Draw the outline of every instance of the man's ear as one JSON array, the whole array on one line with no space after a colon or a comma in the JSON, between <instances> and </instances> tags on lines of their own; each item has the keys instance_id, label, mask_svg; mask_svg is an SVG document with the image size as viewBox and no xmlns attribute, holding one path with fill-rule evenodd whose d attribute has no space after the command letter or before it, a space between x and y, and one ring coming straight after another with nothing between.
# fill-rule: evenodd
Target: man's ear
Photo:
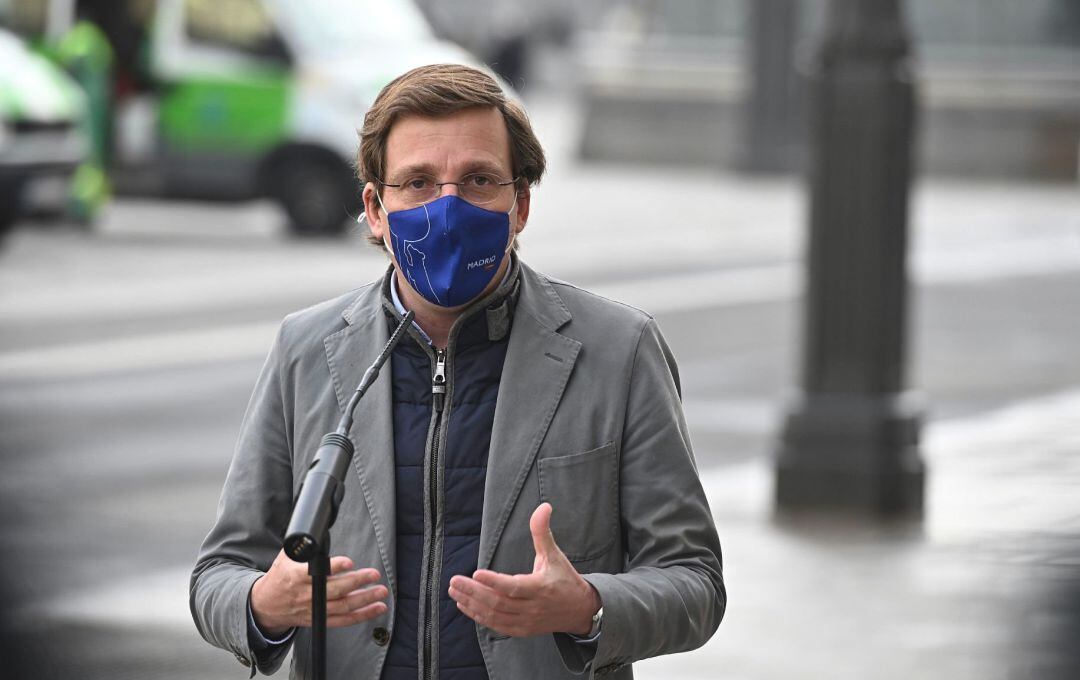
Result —
<instances>
[{"instance_id":1,"label":"man's ear","mask_svg":"<svg viewBox=\"0 0 1080 680\"><path fill-rule=\"evenodd\" d=\"M385 215L382 211L380 202L376 194L377 188L373 182L367 182L362 192L365 213L365 217L372 235L380 240L384 239L386 224Z\"/></svg>"},{"instance_id":2,"label":"man's ear","mask_svg":"<svg viewBox=\"0 0 1080 680\"><path fill-rule=\"evenodd\" d=\"M529 215L531 199L531 191L530 187L526 186L517 190L516 196L517 206L515 213L516 225L516 232L519 233L525 228Z\"/></svg>"}]
</instances>

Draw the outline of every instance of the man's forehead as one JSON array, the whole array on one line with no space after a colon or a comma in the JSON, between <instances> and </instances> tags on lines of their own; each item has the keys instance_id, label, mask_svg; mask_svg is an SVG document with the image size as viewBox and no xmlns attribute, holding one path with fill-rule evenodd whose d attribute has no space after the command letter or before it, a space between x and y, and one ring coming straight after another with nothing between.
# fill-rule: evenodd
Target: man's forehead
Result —
<instances>
[{"instance_id":1,"label":"man's forehead","mask_svg":"<svg viewBox=\"0 0 1080 680\"><path fill-rule=\"evenodd\" d=\"M448 115L435 117L410 114L403 116L394 123L387 138L386 159L388 172L393 172L403 168L441 170L469 166L485 167L489 169L510 171L512 166L509 134L501 114L495 107L472 107Z\"/></svg>"}]
</instances>

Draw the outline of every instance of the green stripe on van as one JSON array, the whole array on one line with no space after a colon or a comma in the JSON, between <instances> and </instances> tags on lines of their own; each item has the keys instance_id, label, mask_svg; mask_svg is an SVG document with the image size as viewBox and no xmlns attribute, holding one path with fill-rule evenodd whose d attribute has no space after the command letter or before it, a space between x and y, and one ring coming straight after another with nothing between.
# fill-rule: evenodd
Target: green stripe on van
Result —
<instances>
[{"instance_id":1,"label":"green stripe on van","mask_svg":"<svg viewBox=\"0 0 1080 680\"><path fill-rule=\"evenodd\" d=\"M291 99L290 77L285 72L269 74L249 73L239 79L235 77L190 77L171 85L166 85L160 108L162 137L167 144L187 151L256 152L265 150L278 143L286 133L287 116Z\"/></svg>"}]
</instances>

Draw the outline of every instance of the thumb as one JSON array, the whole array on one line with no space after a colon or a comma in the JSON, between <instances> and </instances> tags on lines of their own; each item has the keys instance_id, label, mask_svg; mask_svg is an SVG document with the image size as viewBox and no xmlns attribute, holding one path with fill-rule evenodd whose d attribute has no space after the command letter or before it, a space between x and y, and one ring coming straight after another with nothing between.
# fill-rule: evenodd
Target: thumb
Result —
<instances>
[{"instance_id":1,"label":"thumb","mask_svg":"<svg viewBox=\"0 0 1080 680\"><path fill-rule=\"evenodd\" d=\"M560 552L550 528L550 520L553 510L550 503L545 502L538 506L532 515L530 521L530 530L532 535L536 556L546 556Z\"/></svg>"}]
</instances>

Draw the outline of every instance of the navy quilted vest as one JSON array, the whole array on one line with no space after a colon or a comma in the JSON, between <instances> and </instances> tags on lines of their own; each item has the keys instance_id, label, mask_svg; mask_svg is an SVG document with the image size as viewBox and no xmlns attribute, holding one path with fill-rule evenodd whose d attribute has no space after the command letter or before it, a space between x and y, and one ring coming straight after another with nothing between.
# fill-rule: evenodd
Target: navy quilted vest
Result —
<instances>
[{"instance_id":1,"label":"navy quilted vest","mask_svg":"<svg viewBox=\"0 0 1080 680\"><path fill-rule=\"evenodd\" d=\"M489 338L489 322L484 310L467 318L451 342L446 357L447 391L440 416L433 403L432 384L436 360L431 348L406 338L391 355L394 441L396 464L396 544L397 604L394 630L382 674L382 680L416 680L425 657L424 648L436 650L438 672L431 680L484 680L488 678L473 621L460 612L447 593L450 578L456 574L471 575L477 567L487 459L498 389L507 346L507 327L493 333L499 340ZM427 633L424 629L427 619L431 624ZM425 605L437 601L436 609Z\"/></svg>"}]
</instances>

